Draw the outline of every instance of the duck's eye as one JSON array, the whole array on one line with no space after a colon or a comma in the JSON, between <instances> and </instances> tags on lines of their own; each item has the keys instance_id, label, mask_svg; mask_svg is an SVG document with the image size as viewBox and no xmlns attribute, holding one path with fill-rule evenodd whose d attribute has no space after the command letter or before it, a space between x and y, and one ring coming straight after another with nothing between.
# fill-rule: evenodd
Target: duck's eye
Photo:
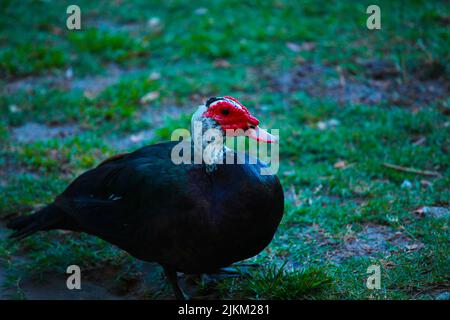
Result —
<instances>
[{"instance_id":1,"label":"duck's eye","mask_svg":"<svg viewBox=\"0 0 450 320\"><path fill-rule=\"evenodd\" d=\"M227 109L222 109L221 112L222 115L228 115L229 114L229 110Z\"/></svg>"}]
</instances>

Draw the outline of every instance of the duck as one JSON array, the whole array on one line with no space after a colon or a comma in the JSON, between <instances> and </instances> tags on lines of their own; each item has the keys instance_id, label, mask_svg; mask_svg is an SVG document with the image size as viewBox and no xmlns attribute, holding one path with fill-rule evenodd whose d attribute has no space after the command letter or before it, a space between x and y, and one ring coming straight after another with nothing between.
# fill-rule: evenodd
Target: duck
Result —
<instances>
[{"instance_id":1,"label":"duck","mask_svg":"<svg viewBox=\"0 0 450 320\"><path fill-rule=\"evenodd\" d=\"M180 287L177 273L192 274L210 273L256 255L269 245L281 221L284 210L284 196L283 189L276 174L264 172L268 164L244 152L237 152L219 143L229 137L244 136L262 143L278 143L278 137L260 128L259 122L242 103L230 96L208 98L192 116L191 132L197 131L190 139L182 139L145 146L135 151L116 155L105 160L95 167L81 174L69 184L65 190L46 206L32 214L13 218L6 226L14 231L8 238L20 240L39 232L59 229L85 233L98 237L123 250L139 260L159 263L177 299L189 299L188 295Z\"/></svg>"}]
</instances>

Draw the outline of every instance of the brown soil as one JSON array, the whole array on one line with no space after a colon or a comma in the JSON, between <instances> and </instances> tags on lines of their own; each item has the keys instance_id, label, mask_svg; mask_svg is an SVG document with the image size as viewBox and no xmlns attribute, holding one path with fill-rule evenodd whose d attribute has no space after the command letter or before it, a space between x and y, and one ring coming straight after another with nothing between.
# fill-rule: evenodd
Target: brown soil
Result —
<instances>
[{"instance_id":1,"label":"brown soil","mask_svg":"<svg viewBox=\"0 0 450 320\"><path fill-rule=\"evenodd\" d=\"M422 107L438 101L445 98L449 90L445 67L438 64L425 64L407 72L406 76L402 74L392 62L380 60L372 60L359 63L366 69L363 77L358 77L328 66L315 63L306 62L272 81L274 89L285 93L291 93L297 91L303 91L314 97L322 97L337 100L341 103L377 104L417 107Z\"/></svg>"},{"instance_id":2,"label":"brown soil","mask_svg":"<svg viewBox=\"0 0 450 320\"><path fill-rule=\"evenodd\" d=\"M28 143L36 141L44 141L53 138L62 138L69 137L75 135L80 131L79 127L72 125L51 126L30 122L18 127L12 129L12 137L17 141L23 143Z\"/></svg>"},{"instance_id":3,"label":"brown soil","mask_svg":"<svg viewBox=\"0 0 450 320\"><path fill-rule=\"evenodd\" d=\"M359 232L354 232L350 227L340 239L337 239L316 226L306 227L298 236L307 243L313 244L317 247L324 247L328 248L321 257L325 260L335 263L339 263L347 259L354 257L365 257L384 258L402 252L410 252L415 250L419 250L425 246L422 243L411 238L402 232L393 229L387 226L371 224L362 225L362 230Z\"/></svg>"}]
</instances>

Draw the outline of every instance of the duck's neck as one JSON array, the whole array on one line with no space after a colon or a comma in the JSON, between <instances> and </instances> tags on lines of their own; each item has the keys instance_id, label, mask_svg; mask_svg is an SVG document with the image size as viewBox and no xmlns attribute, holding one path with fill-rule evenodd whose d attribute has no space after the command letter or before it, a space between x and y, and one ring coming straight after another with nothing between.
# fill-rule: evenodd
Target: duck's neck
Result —
<instances>
[{"instance_id":1,"label":"duck's neck","mask_svg":"<svg viewBox=\"0 0 450 320\"><path fill-rule=\"evenodd\" d=\"M201 160L204 165L207 173L213 173L217 168L217 164L223 163L226 150L225 143L225 134L221 127L213 120L209 118L202 117L202 114L206 111L206 107L200 106L197 111L192 117L191 126L191 132L194 145L194 159L197 164Z\"/></svg>"}]
</instances>

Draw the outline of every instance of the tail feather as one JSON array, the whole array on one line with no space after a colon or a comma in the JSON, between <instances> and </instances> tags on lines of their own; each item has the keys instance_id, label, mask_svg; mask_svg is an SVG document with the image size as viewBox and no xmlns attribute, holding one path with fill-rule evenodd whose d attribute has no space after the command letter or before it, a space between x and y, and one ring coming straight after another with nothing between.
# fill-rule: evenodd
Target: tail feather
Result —
<instances>
[{"instance_id":1,"label":"tail feather","mask_svg":"<svg viewBox=\"0 0 450 320\"><path fill-rule=\"evenodd\" d=\"M30 215L32 216L19 216L14 218L8 222L7 227L8 228L14 230L18 230L22 228L31 223L34 219L34 215Z\"/></svg>"},{"instance_id":2,"label":"tail feather","mask_svg":"<svg viewBox=\"0 0 450 320\"><path fill-rule=\"evenodd\" d=\"M15 239L20 240L27 237L40 230L37 224L35 223L33 223L28 225L23 228L16 231L10 235L9 236L10 239Z\"/></svg>"},{"instance_id":3,"label":"tail feather","mask_svg":"<svg viewBox=\"0 0 450 320\"><path fill-rule=\"evenodd\" d=\"M52 229L57 228L58 222L62 218L60 209L59 211L54 205L50 205L46 207L29 216L22 216L12 219L7 225L8 228L16 231L9 236L10 239L15 239L19 240L27 237L33 234L38 231L44 230L48 230Z\"/></svg>"}]
</instances>

